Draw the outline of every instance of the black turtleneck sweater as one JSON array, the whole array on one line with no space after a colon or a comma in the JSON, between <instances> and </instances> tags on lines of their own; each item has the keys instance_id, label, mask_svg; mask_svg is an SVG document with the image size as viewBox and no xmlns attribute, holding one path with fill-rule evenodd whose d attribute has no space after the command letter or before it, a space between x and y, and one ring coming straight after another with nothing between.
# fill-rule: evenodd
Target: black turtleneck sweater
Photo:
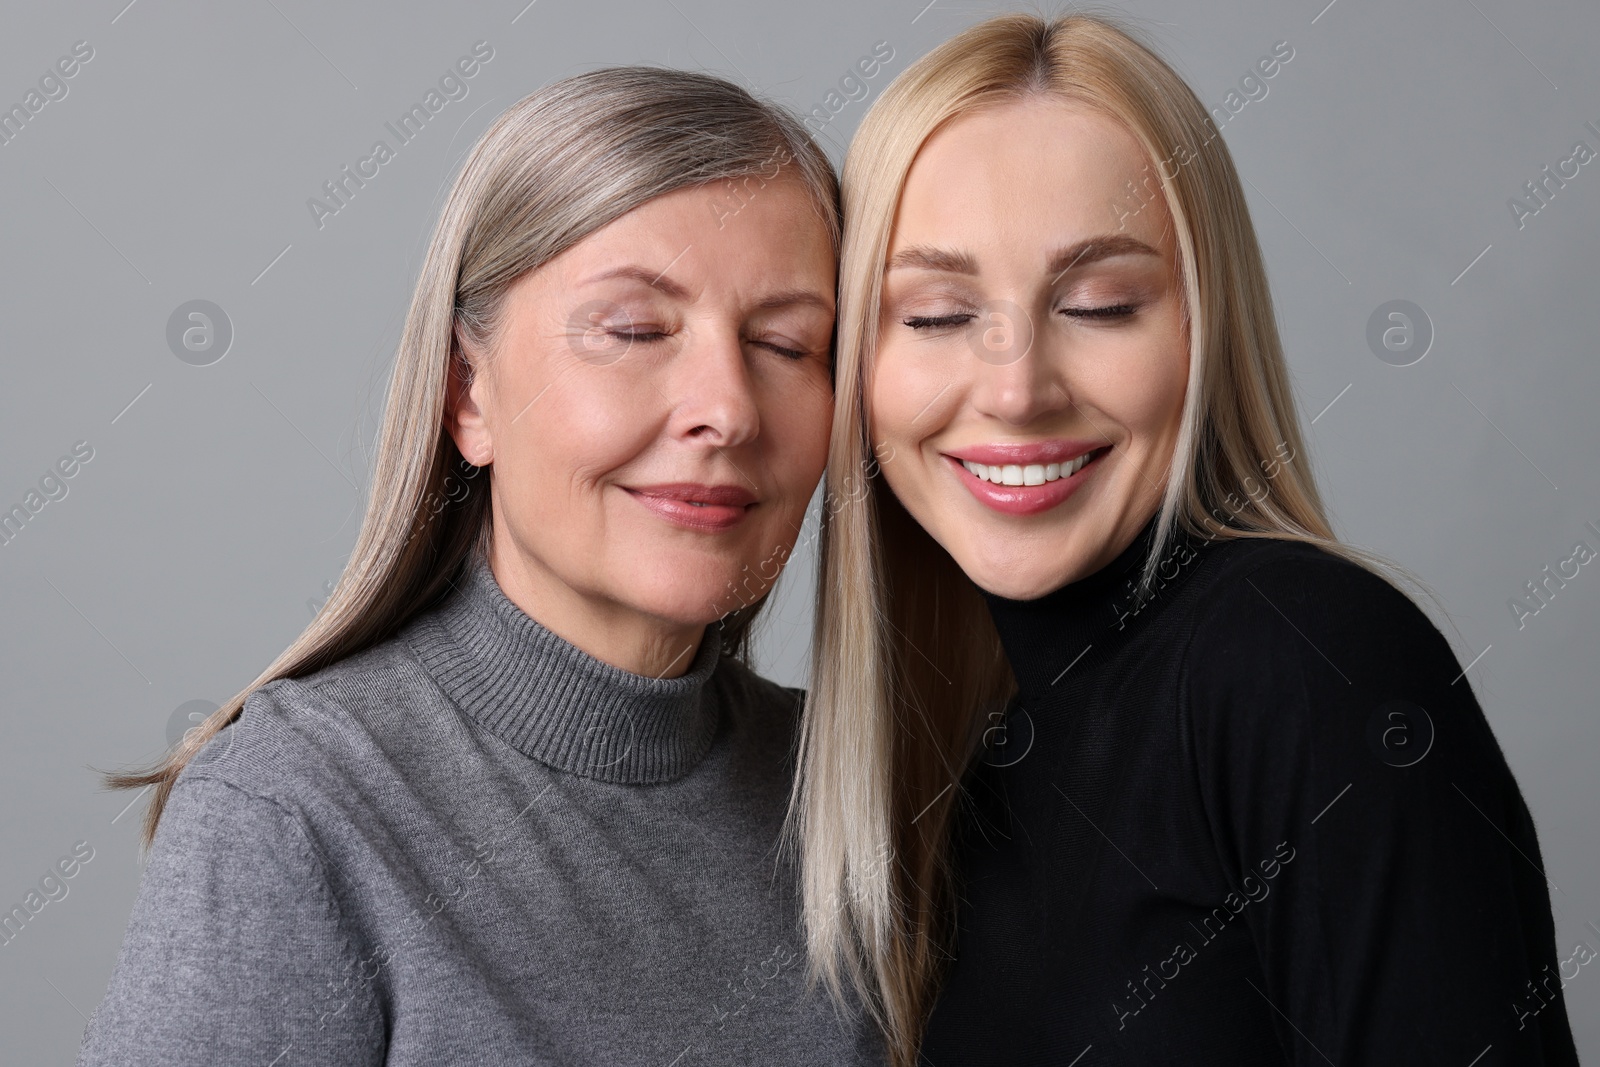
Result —
<instances>
[{"instance_id":1,"label":"black turtleneck sweater","mask_svg":"<svg viewBox=\"0 0 1600 1067\"><path fill-rule=\"evenodd\" d=\"M1583 962L1584 947L1558 956L1542 859L1530 815L1459 663L1442 635L1413 602L1381 577L1312 546L1282 541L1183 541L1166 555L1153 596L1141 603L1132 588L1151 541L1153 520L1111 565L1036 601L988 600L1020 692L968 774L956 845L961 884L956 957L926 1033L923 1062L935 1067L1005 1064L1148 1065L1576 1064L1559 973Z\"/></svg>"}]
</instances>

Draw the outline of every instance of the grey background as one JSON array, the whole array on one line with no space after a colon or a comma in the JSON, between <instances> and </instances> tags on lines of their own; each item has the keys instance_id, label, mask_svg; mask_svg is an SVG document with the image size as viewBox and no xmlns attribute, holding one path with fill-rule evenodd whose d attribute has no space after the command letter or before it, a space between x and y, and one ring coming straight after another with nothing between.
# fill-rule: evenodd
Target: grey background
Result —
<instances>
[{"instance_id":1,"label":"grey background","mask_svg":"<svg viewBox=\"0 0 1600 1067\"><path fill-rule=\"evenodd\" d=\"M79 840L95 856L0 954L0 1039L6 1063L68 1063L110 973L140 873L132 796L104 793L89 768L149 761L163 748L175 709L235 693L302 629L353 545L386 378L427 235L461 156L497 112L541 83L594 66L638 62L713 70L800 110L814 107L880 39L896 51L868 100L847 103L821 136L836 162L871 98L916 55L1004 5L922 0L753 5L733 0L553 0L391 5L264 0L222 5L156 0L37 5L10 0L0 14L0 105L10 107L80 39L95 55L0 153L0 510L17 503L78 440L95 455L0 553L0 910L11 908ZM1211 106L1281 39L1296 55L1226 127L1267 255L1311 456L1342 536L1405 564L1439 591L1455 624L1446 628L1538 819L1564 957L1600 923L1598 564L1587 566L1521 629L1507 601L1600 525L1596 270L1600 161L1588 164L1519 230L1506 201L1583 139L1598 151L1600 7L1586 3L1171 1L1124 4ZM305 202L375 140L479 39L494 47L493 61L320 230ZM759 648L772 676L803 684L813 555L798 553ZM197 298L220 305L234 328L230 351L209 367L179 361L166 343L168 316ZM1368 317L1396 298L1424 308L1436 333L1425 359L1397 368L1367 346ZM1583 967L1565 994L1585 1059L1600 1060L1600 965Z\"/></svg>"}]
</instances>

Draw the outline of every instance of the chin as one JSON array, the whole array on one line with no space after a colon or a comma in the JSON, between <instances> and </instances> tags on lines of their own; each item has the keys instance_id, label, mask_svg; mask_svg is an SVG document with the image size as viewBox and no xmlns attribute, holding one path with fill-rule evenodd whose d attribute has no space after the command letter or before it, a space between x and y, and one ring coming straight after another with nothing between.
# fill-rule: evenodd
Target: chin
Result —
<instances>
[{"instance_id":1,"label":"chin","mask_svg":"<svg viewBox=\"0 0 1600 1067\"><path fill-rule=\"evenodd\" d=\"M761 568L761 560L746 565L743 560L709 559L699 554L665 554L626 578L617 594L636 610L677 625L707 625L742 607L755 603L776 584L776 563Z\"/></svg>"},{"instance_id":2,"label":"chin","mask_svg":"<svg viewBox=\"0 0 1600 1067\"><path fill-rule=\"evenodd\" d=\"M1066 583L1060 576L1009 573L1001 570L968 571L969 576L983 590L993 595L1007 599L1020 601L1036 599L1053 591Z\"/></svg>"},{"instance_id":3,"label":"chin","mask_svg":"<svg viewBox=\"0 0 1600 1067\"><path fill-rule=\"evenodd\" d=\"M952 553L953 558L971 580L981 589L990 594L1008 599L1022 601L1040 598L1075 580L1079 569L1076 564L1064 566L1060 563L1057 554L1046 550L1041 553L1031 546L1027 552L1020 554L1013 553L995 554L970 551ZM1040 554L1053 560L1053 565L1040 566Z\"/></svg>"}]
</instances>

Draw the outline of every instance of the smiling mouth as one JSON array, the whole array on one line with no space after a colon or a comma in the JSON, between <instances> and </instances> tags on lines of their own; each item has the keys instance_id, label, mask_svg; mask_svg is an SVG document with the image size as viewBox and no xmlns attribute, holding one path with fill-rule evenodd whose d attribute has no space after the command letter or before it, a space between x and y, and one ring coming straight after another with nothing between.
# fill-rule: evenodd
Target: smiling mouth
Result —
<instances>
[{"instance_id":1,"label":"smiling mouth","mask_svg":"<svg viewBox=\"0 0 1600 1067\"><path fill-rule=\"evenodd\" d=\"M993 484L1014 487L1043 485L1070 477L1081 469L1104 449L1092 450L1064 463L990 465L967 460L959 460L965 469L979 479Z\"/></svg>"},{"instance_id":2,"label":"smiling mouth","mask_svg":"<svg viewBox=\"0 0 1600 1067\"><path fill-rule=\"evenodd\" d=\"M755 495L745 488L735 485L707 485L695 483L671 483L666 484L623 488L630 496L670 524L689 529L713 532L727 530L737 526L759 503Z\"/></svg>"},{"instance_id":3,"label":"smiling mouth","mask_svg":"<svg viewBox=\"0 0 1600 1067\"><path fill-rule=\"evenodd\" d=\"M1043 460L1070 454L1084 446L1063 442L1024 446L992 445L963 449L968 457L943 454L957 478L978 502L1000 514L1017 517L1028 517L1050 512L1073 496L1103 466L1099 461L1111 452L1111 446L1090 447L1071 458L1052 462L1006 462L991 464L969 457L975 454L984 459L1017 460Z\"/></svg>"}]
</instances>

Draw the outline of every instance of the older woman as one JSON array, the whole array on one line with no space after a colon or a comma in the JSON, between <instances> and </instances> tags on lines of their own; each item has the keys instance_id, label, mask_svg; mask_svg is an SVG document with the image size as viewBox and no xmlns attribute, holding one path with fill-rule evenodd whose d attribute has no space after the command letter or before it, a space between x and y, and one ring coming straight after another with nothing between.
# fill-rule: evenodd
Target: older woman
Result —
<instances>
[{"instance_id":1,"label":"older woman","mask_svg":"<svg viewBox=\"0 0 1600 1067\"><path fill-rule=\"evenodd\" d=\"M640 1064L844 1063L875 1059L876 1039L805 987L793 881L774 856L787 793L798 696L755 676L741 660L748 624L793 540L826 458L838 193L829 163L793 119L717 78L665 70L617 68L576 76L532 93L493 123L460 173L433 236L400 347L367 515L352 559L326 608L277 662L151 773L118 776L115 785L157 787L146 826L154 841L110 988L86 1032L80 1064Z\"/></svg>"},{"instance_id":2,"label":"older woman","mask_svg":"<svg viewBox=\"0 0 1600 1067\"><path fill-rule=\"evenodd\" d=\"M1105 19L1011 16L981 22L908 67L867 115L845 161L837 413L829 485L860 475L868 448L891 453L870 493L851 496L829 515L798 824L806 850L808 919L819 965L876 997L903 1064L977 1064L1576 1063L1560 989L1551 913L1533 821L1446 639L1369 557L1335 540L1313 483L1241 182L1204 106L1163 61Z\"/></svg>"}]
</instances>

